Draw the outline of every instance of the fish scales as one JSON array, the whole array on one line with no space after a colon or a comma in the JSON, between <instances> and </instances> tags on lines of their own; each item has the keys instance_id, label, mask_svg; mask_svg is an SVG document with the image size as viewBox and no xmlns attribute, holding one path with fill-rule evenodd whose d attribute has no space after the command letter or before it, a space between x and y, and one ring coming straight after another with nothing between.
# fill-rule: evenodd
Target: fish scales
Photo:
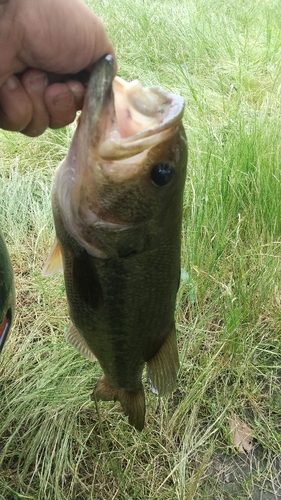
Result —
<instances>
[{"instance_id":1,"label":"fish scales","mask_svg":"<svg viewBox=\"0 0 281 500\"><path fill-rule=\"evenodd\" d=\"M45 267L45 274L50 274L60 267L59 261L61 253L70 316L72 323L67 338L82 353L91 359L97 358L104 372L93 393L93 399L119 400L130 423L140 431L144 426L145 404L142 383L142 373L146 363L152 389L162 395L174 389L179 365L176 341L174 312L180 272L180 250L182 205L187 156L186 138L182 124L183 99L152 89L142 89L138 83L137 91L132 92L134 99L127 98L126 106L133 106L130 116L136 114L136 122L126 126L137 129L137 133L118 135L118 129L127 130L122 117L129 114L118 111L118 100L124 104L126 98L120 97L120 83L118 79L116 93L112 93L113 60L108 56L99 61L92 72L81 118L69 154L56 171L53 192L53 209L57 240ZM156 121L155 116L161 107L160 118ZM145 107L145 118L141 118Z\"/></svg>"},{"instance_id":2,"label":"fish scales","mask_svg":"<svg viewBox=\"0 0 281 500\"><path fill-rule=\"evenodd\" d=\"M171 245L165 247L165 251L159 255L158 249L120 259L116 258L106 260L91 258L83 252L75 256L75 245L71 248L71 242L66 232L68 250L64 255L65 278L66 292L69 298L69 305L70 317L79 331L83 331L84 337L89 347L100 361L103 370L122 387L128 390L132 387L141 386L141 375L138 369L135 374L135 366L143 366L159 349L173 325L173 314L175 299L179 278L179 271L174 279L175 263L169 255L176 256L176 264L178 264L178 257L175 251L171 251ZM61 236L64 228L56 225ZM113 361L122 358L122 364ZM171 293L171 284L174 280L173 293ZM62 248L65 242L60 239Z\"/></svg>"}]
</instances>

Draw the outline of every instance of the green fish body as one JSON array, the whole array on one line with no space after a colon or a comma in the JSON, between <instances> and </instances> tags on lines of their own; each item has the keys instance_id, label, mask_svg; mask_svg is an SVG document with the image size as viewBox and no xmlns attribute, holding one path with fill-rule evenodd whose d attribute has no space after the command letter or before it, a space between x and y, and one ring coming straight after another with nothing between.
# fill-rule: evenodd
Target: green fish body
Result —
<instances>
[{"instance_id":1,"label":"green fish body","mask_svg":"<svg viewBox=\"0 0 281 500\"><path fill-rule=\"evenodd\" d=\"M175 304L180 275L182 203L186 172L187 152L186 138L181 121L184 105L183 99L156 89L145 89L137 82L127 83L117 77L113 80L113 59L107 55L97 63L92 71L79 124L68 155L56 171L53 189L53 210L57 240L45 267L45 276L60 268L61 253L71 325L66 339L90 360L97 359L105 373L94 389L93 399L119 400L130 423L139 430L143 429L145 416L145 400L142 382L142 375L145 364L152 389L160 395L168 394L174 389L179 366L174 317Z\"/></svg>"},{"instance_id":2,"label":"green fish body","mask_svg":"<svg viewBox=\"0 0 281 500\"><path fill-rule=\"evenodd\" d=\"M15 308L15 293L14 278L13 271L8 252L4 238L2 233L0 229L0 354L1 352L11 327L14 316Z\"/></svg>"}]
</instances>

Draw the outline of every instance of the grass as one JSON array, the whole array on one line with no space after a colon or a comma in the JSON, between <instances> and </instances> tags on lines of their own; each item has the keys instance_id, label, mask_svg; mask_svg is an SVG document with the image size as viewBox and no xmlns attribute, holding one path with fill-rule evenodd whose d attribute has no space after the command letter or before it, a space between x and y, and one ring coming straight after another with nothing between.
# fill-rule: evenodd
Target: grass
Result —
<instances>
[{"instance_id":1,"label":"grass","mask_svg":"<svg viewBox=\"0 0 281 500\"><path fill-rule=\"evenodd\" d=\"M184 210L182 261L183 269L176 314L181 364L178 388L171 396L160 401L147 391L147 425L140 435L127 424L118 404L102 403L96 408L89 396L101 370L83 358L65 343L63 333L68 321L62 276L43 280L41 270L53 238L50 189L54 169L67 151L75 127L45 133L38 140L0 131L0 217L15 269L17 289L17 315L14 328L1 359L0 482L0 500L86 500L127 500L272 499L280 497L281 421L280 264L281 226L280 208L281 190L280 102L281 66L280 1L179 0L118 0L114 2L98 0L91 5L104 21L118 53L119 75L129 80L137 78L147 85L157 85L184 96L186 100L185 124L190 148ZM229 419L236 414L254 431L254 451L248 456L238 454L231 442Z\"/></svg>"}]
</instances>

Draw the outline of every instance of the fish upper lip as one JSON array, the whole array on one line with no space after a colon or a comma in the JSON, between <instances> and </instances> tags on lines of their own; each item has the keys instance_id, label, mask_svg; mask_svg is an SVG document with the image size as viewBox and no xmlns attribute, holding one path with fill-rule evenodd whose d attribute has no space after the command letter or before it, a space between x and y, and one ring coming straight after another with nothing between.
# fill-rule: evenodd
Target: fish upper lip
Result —
<instances>
[{"instance_id":1,"label":"fish upper lip","mask_svg":"<svg viewBox=\"0 0 281 500\"><path fill-rule=\"evenodd\" d=\"M99 119L102 110L107 103L107 101L111 99L112 88L112 84L114 76L114 58L110 55L106 55L97 61L91 74L86 91L84 107L87 109L87 113L86 113L90 120Z\"/></svg>"},{"instance_id":2,"label":"fish upper lip","mask_svg":"<svg viewBox=\"0 0 281 500\"><path fill-rule=\"evenodd\" d=\"M115 116L113 90L112 85L114 74L114 60L111 55L107 55L98 60L93 67L86 91L82 113L79 120L79 126L80 132L83 137L81 144L84 149L93 150L93 144L95 149L106 139L112 130L112 124L116 121Z\"/></svg>"}]
</instances>

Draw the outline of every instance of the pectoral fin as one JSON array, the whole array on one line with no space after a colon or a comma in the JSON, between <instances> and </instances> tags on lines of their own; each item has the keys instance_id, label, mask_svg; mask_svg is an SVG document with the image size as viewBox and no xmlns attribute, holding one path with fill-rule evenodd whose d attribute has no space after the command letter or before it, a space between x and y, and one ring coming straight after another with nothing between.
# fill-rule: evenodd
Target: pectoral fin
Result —
<instances>
[{"instance_id":1,"label":"pectoral fin","mask_svg":"<svg viewBox=\"0 0 281 500\"><path fill-rule=\"evenodd\" d=\"M49 253L47 260L43 269L42 274L45 277L50 276L54 274L63 270L63 264L62 257L61 248L57 239L56 237L53 245Z\"/></svg>"},{"instance_id":2,"label":"pectoral fin","mask_svg":"<svg viewBox=\"0 0 281 500\"><path fill-rule=\"evenodd\" d=\"M166 395L173 391L177 382L177 374L179 367L179 362L175 327L173 328L166 340L157 353L147 363L147 372L152 391L160 396Z\"/></svg>"},{"instance_id":3,"label":"pectoral fin","mask_svg":"<svg viewBox=\"0 0 281 500\"><path fill-rule=\"evenodd\" d=\"M66 333L66 340L82 355L91 361L96 361L97 359L93 353L92 353L84 339L80 334L73 324L71 323Z\"/></svg>"}]
</instances>

